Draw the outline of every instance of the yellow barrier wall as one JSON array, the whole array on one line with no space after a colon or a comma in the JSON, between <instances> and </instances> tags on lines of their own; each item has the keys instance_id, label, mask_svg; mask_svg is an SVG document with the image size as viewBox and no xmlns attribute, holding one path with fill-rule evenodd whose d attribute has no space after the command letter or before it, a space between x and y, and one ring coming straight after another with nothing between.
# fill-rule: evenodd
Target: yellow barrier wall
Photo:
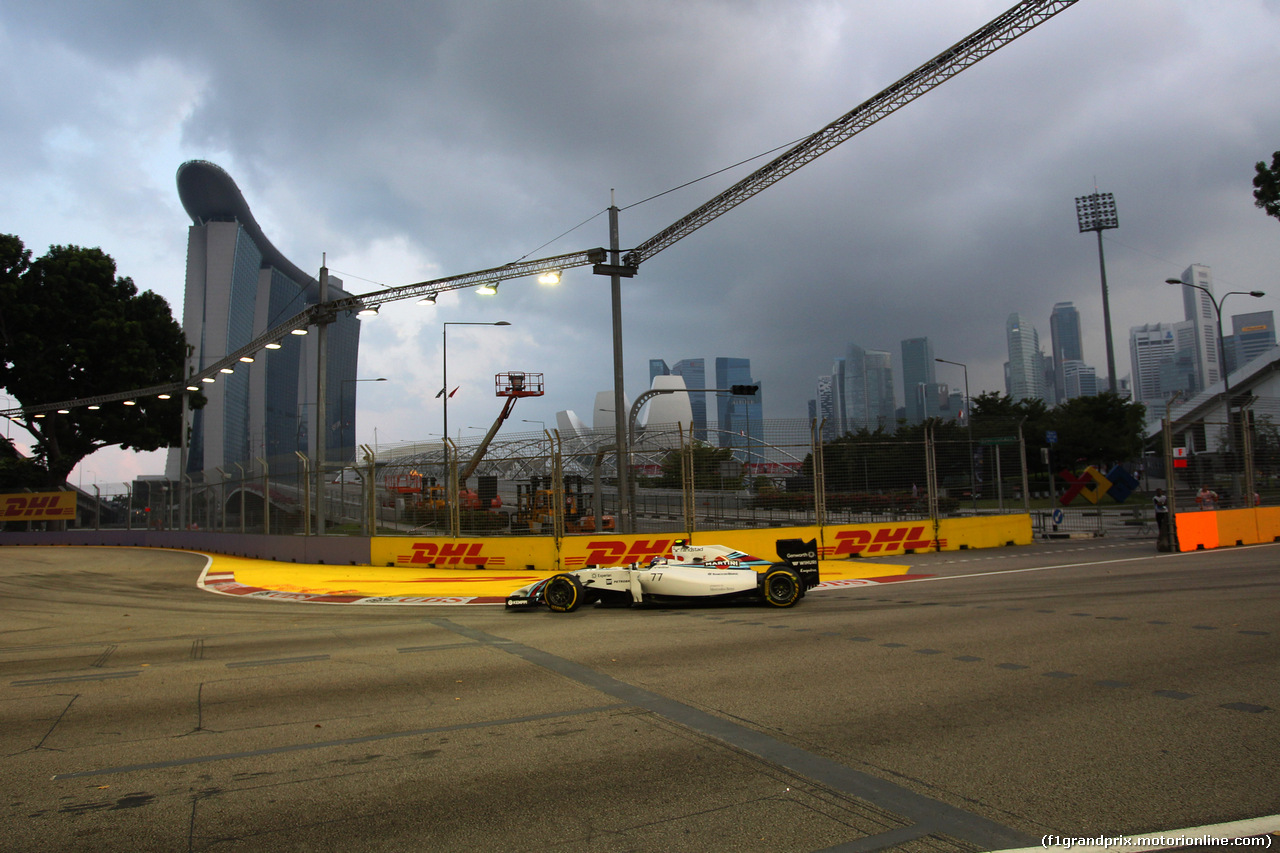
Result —
<instances>
[{"instance_id":1,"label":"yellow barrier wall","mask_svg":"<svg viewBox=\"0 0 1280 853\"><path fill-rule=\"evenodd\" d=\"M1259 542L1271 543L1280 540L1280 507L1261 507L1255 509L1257 530L1258 530Z\"/></svg>"},{"instance_id":2,"label":"yellow barrier wall","mask_svg":"<svg viewBox=\"0 0 1280 853\"><path fill-rule=\"evenodd\" d=\"M531 565L541 568L556 565L555 541L549 537L497 537L467 538L427 537L417 538L395 537L374 537L370 543L371 565L435 568L518 570L522 571Z\"/></svg>"},{"instance_id":3,"label":"yellow barrier wall","mask_svg":"<svg viewBox=\"0 0 1280 853\"><path fill-rule=\"evenodd\" d=\"M1218 532L1217 537L1220 546L1228 546L1248 544L1256 544L1259 540L1255 513L1254 509L1239 509L1216 511Z\"/></svg>"},{"instance_id":4,"label":"yellow barrier wall","mask_svg":"<svg viewBox=\"0 0 1280 853\"><path fill-rule=\"evenodd\" d=\"M616 534L604 533L564 537L558 552L551 537L447 538L375 537L370 544L373 565L470 569L575 569L590 565L623 565L667 554L676 540L686 538L683 533ZM696 544L721 544L767 560L776 560L776 540L785 538L818 539L821 559L844 559L860 556L890 556L927 551L998 547L1008 544L1029 544L1032 540L1032 523L1028 514L967 519L945 519L938 525L936 546L934 526L929 520L868 525L813 526L724 531L699 531L691 539Z\"/></svg>"}]
</instances>

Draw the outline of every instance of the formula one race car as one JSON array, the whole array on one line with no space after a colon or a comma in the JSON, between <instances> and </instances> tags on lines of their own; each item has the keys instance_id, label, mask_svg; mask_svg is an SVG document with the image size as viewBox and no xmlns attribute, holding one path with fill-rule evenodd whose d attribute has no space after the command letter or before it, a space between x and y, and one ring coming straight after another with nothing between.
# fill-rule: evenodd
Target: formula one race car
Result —
<instances>
[{"instance_id":1,"label":"formula one race car","mask_svg":"<svg viewBox=\"0 0 1280 853\"><path fill-rule=\"evenodd\" d=\"M657 557L644 567L639 563L613 568L592 567L558 574L515 591L506 599L506 609L529 609L541 604L556 612L570 612L587 603L598 602L602 605L629 606L633 604L702 601L754 601L777 607L791 607L819 582L816 540L780 539L775 546L782 562L774 563L722 546L692 546L679 539L668 557Z\"/></svg>"}]
</instances>

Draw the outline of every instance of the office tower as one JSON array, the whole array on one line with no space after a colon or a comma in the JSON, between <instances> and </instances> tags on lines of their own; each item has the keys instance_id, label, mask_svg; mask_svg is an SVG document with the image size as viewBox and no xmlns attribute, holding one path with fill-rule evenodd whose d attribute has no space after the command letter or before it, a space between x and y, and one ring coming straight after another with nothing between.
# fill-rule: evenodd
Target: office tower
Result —
<instances>
[{"instance_id":1,"label":"office tower","mask_svg":"<svg viewBox=\"0 0 1280 853\"><path fill-rule=\"evenodd\" d=\"M1194 263L1186 269L1180 278L1184 284L1182 291L1185 320L1193 323L1197 388L1206 389L1223 378L1219 356L1217 315L1213 298L1213 282L1210 268ZM1192 283L1199 287L1184 286Z\"/></svg>"},{"instance_id":2,"label":"office tower","mask_svg":"<svg viewBox=\"0 0 1280 853\"><path fill-rule=\"evenodd\" d=\"M1233 334L1225 340L1228 371L1236 371L1263 353L1277 346L1273 311L1263 311L1237 315L1231 318Z\"/></svg>"},{"instance_id":3,"label":"office tower","mask_svg":"<svg viewBox=\"0 0 1280 853\"><path fill-rule=\"evenodd\" d=\"M919 386L936 384L934 354L929 338L921 337L901 341L903 384L906 419L909 424L920 424L925 418L924 394Z\"/></svg>"},{"instance_id":4,"label":"office tower","mask_svg":"<svg viewBox=\"0 0 1280 853\"><path fill-rule=\"evenodd\" d=\"M1096 396L1099 391L1095 368L1086 364L1081 360L1069 359L1062 362L1062 368L1063 382L1060 394L1060 402L1086 396Z\"/></svg>"},{"instance_id":5,"label":"office tower","mask_svg":"<svg viewBox=\"0 0 1280 853\"><path fill-rule=\"evenodd\" d=\"M1036 329L1026 318L1014 312L1009 315L1006 324L1006 331L1009 360L1008 365L1007 391L1011 399L1016 402L1026 399L1045 399L1045 387L1042 362L1043 358Z\"/></svg>"},{"instance_id":6,"label":"office tower","mask_svg":"<svg viewBox=\"0 0 1280 853\"><path fill-rule=\"evenodd\" d=\"M316 411L318 334L284 336L281 348L258 353L254 362L243 364L202 389L209 402L203 409L186 413L189 438L185 471L181 471L181 450L171 448L166 469L170 478L252 462L259 457L296 464L295 450L315 457L317 436L323 436L326 460L340 463L354 459L357 363L360 321L344 314L327 327L326 410L319 417ZM265 236L232 178L218 166L202 161L184 163L177 172L178 195L193 224L189 229L183 328L191 350L186 366L191 373L201 371L319 300L319 283L283 256ZM329 299L346 297L339 280L329 277Z\"/></svg>"},{"instance_id":7,"label":"office tower","mask_svg":"<svg viewBox=\"0 0 1280 853\"><path fill-rule=\"evenodd\" d=\"M1064 364L1068 361L1083 362L1083 356L1079 314L1072 302L1061 302L1054 305L1050 319L1051 343L1051 359L1054 378L1055 402L1061 402L1071 398L1064 394L1066 383L1064 372Z\"/></svg>"},{"instance_id":8,"label":"office tower","mask_svg":"<svg viewBox=\"0 0 1280 853\"><path fill-rule=\"evenodd\" d=\"M844 358L844 395L844 428L841 432L858 432L859 428L875 432L879 428L889 429L893 428L893 371L890 353L879 350L867 350L851 342Z\"/></svg>"},{"instance_id":9,"label":"office tower","mask_svg":"<svg viewBox=\"0 0 1280 853\"><path fill-rule=\"evenodd\" d=\"M844 431L855 432L868 428L869 420L867 393L866 352L862 347L851 343L847 348L844 360Z\"/></svg>"},{"instance_id":10,"label":"office tower","mask_svg":"<svg viewBox=\"0 0 1280 853\"><path fill-rule=\"evenodd\" d=\"M1179 389L1188 395L1201 390L1197 376L1196 326L1190 320L1174 323L1147 324L1130 328L1131 376L1134 400L1149 404L1162 402Z\"/></svg>"},{"instance_id":11,"label":"office tower","mask_svg":"<svg viewBox=\"0 0 1280 853\"><path fill-rule=\"evenodd\" d=\"M754 396L736 396L725 393L717 395L717 413L720 439L718 443L721 447L745 448L759 444L763 436L762 402L763 389L758 389ZM716 388L729 388L735 385L760 385L751 376L750 360L743 358L716 357ZM749 460L744 457L744 461L754 462L759 460L754 456Z\"/></svg>"},{"instance_id":12,"label":"office tower","mask_svg":"<svg viewBox=\"0 0 1280 853\"><path fill-rule=\"evenodd\" d=\"M954 415L950 403L950 395L949 386L944 383L918 383L916 386L917 408L921 413L922 420L933 418L953 419Z\"/></svg>"},{"instance_id":13,"label":"office tower","mask_svg":"<svg viewBox=\"0 0 1280 853\"><path fill-rule=\"evenodd\" d=\"M829 425L833 437L842 435L847 431L848 418L846 402L847 367L845 358L836 358L833 363L831 378L831 392L832 398L830 412L831 421Z\"/></svg>"},{"instance_id":14,"label":"office tower","mask_svg":"<svg viewBox=\"0 0 1280 853\"><path fill-rule=\"evenodd\" d=\"M841 434L836 416L836 398L833 392L833 377L828 375L818 377L815 401L811 401L810 419L818 418L821 422L822 436L825 441L832 441Z\"/></svg>"},{"instance_id":15,"label":"office tower","mask_svg":"<svg viewBox=\"0 0 1280 853\"><path fill-rule=\"evenodd\" d=\"M867 404L868 428L874 432L880 428L891 431L895 422L893 392L893 356L884 350L867 350Z\"/></svg>"}]
</instances>

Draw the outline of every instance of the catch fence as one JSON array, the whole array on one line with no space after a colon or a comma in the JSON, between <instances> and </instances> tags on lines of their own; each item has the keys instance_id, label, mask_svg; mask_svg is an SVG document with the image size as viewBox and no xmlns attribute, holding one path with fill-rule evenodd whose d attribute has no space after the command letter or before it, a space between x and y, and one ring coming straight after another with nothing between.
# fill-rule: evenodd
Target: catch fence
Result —
<instances>
[{"instance_id":1,"label":"catch fence","mask_svg":"<svg viewBox=\"0 0 1280 853\"><path fill-rule=\"evenodd\" d=\"M874 435L822 441L823 423L777 419L752 425L758 434L685 424L648 425L635 431L626 463L627 491L620 495L614 431L511 433L482 448L481 440L364 447L360 460L326 464L322 473L309 457L261 459L191 474L176 481L154 478L82 492L77 527L124 528L282 534L449 536L569 535L602 531L646 533L825 524L873 523L964 515L1027 512L1032 502L1048 496L1029 492L1026 453L1015 428L997 440L971 438L955 428L922 427L909 436ZM448 500L448 482L463 483L456 500Z\"/></svg>"},{"instance_id":2,"label":"catch fence","mask_svg":"<svg viewBox=\"0 0 1280 853\"><path fill-rule=\"evenodd\" d=\"M823 421L769 420L738 432L680 424L644 426L632 435L625 467L628 489L620 496L614 432L516 432L500 436L482 451L480 439L363 448L360 460L317 466L314 459L298 454L212 469L171 480L155 477L113 487L99 484L80 490L76 528L138 528L302 535L456 536L567 535L604 531L645 533L889 522L1029 512L1037 535L1156 535L1151 495L1165 488L1174 512L1280 504L1280 399L1252 397L1232 415L1170 417L1170 427L1152 434L1141 459L1091 466L1057 459L1045 435L1023 434L1021 423L982 423L975 431L943 421L895 432L830 436ZM464 481L465 485L451 502L445 483Z\"/></svg>"}]
</instances>

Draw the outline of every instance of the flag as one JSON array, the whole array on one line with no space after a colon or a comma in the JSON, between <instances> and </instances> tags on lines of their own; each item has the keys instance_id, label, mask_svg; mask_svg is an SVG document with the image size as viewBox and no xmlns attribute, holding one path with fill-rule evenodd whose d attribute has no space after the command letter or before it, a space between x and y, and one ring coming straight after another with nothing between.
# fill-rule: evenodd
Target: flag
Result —
<instances>
[{"instance_id":1,"label":"flag","mask_svg":"<svg viewBox=\"0 0 1280 853\"><path fill-rule=\"evenodd\" d=\"M452 392L449 393L449 398L452 398L456 393L459 389L460 386L454 388Z\"/></svg>"}]
</instances>

